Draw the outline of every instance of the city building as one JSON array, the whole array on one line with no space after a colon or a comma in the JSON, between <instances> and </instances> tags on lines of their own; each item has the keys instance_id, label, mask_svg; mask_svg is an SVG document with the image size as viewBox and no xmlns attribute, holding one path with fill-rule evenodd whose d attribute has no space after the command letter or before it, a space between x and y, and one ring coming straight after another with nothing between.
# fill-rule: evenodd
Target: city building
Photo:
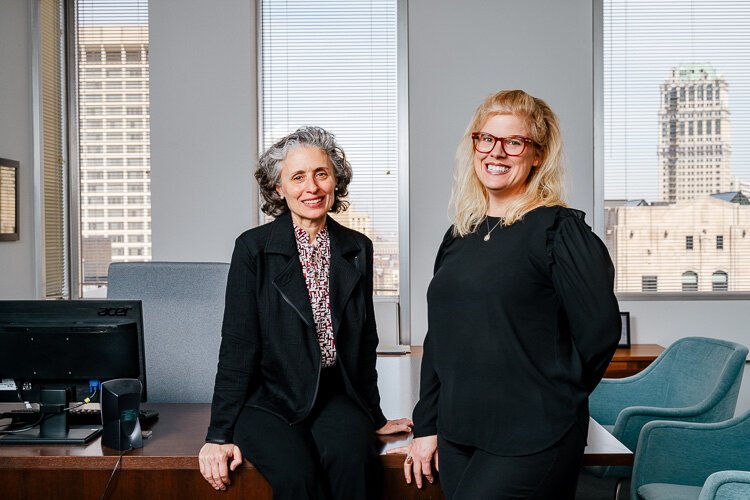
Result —
<instances>
[{"instance_id":1,"label":"city building","mask_svg":"<svg viewBox=\"0 0 750 500\"><path fill-rule=\"evenodd\" d=\"M729 103L726 80L708 64L693 64L673 67L670 76L661 86L661 106L659 112L660 132L658 153L660 164L660 191L662 200L671 203L692 199L703 195L729 191L731 179L731 143Z\"/></svg>"},{"instance_id":2,"label":"city building","mask_svg":"<svg viewBox=\"0 0 750 500\"><path fill-rule=\"evenodd\" d=\"M608 223L606 241L616 267L616 291L621 292L722 292L745 291L750 289L750 267L743 256L750 255L750 201L742 192L726 192L670 204L659 203L649 204L642 199L619 204L613 203L605 207Z\"/></svg>"},{"instance_id":3,"label":"city building","mask_svg":"<svg viewBox=\"0 0 750 500\"><path fill-rule=\"evenodd\" d=\"M743 266L742 256L750 255L750 203L745 193L750 193L750 183L731 177L731 143L728 83L708 64L674 66L669 77L661 86L661 103L659 113L659 141L660 187L661 201L638 199L605 200L605 241L617 269L616 292L721 292L746 291L750 289L750 268Z\"/></svg>"},{"instance_id":4,"label":"city building","mask_svg":"<svg viewBox=\"0 0 750 500\"><path fill-rule=\"evenodd\" d=\"M370 215L365 212L358 212L351 208L332 217L341 224L364 234L373 240L374 253L373 257L374 289L375 295L399 295L399 246L397 240L386 240L373 230Z\"/></svg>"},{"instance_id":5,"label":"city building","mask_svg":"<svg viewBox=\"0 0 750 500\"><path fill-rule=\"evenodd\" d=\"M104 282L109 262L151 260L151 250L149 91L149 68L148 27L139 25L81 26L78 35L79 72L78 77L80 182L80 208L82 275L84 285ZM103 253L105 249L112 249L108 256Z\"/></svg>"}]
</instances>

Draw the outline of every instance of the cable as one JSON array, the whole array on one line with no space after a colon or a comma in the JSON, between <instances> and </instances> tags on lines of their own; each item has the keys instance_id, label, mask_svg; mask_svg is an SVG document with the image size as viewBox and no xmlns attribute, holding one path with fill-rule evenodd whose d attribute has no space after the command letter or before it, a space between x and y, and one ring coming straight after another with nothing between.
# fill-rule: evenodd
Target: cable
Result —
<instances>
[{"instance_id":1,"label":"cable","mask_svg":"<svg viewBox=\"0 0 750 500\"><path fill-rule=\"evenodd\" d=\"M122 471L122 459L125 453L134 449L131 447L127 449L122 451L121 452L116 463L108 480L106 484L105 489L100 498L100 500L104 500L107 494L112 480L118 471Z\"/></svg>"},{"instance_id":2,"label":"cable","mask_svg":"<svg viewBox=\"0 0 750 500\"><path fill-rule=\"evenodd\" d=\"M36 421L31 424L28 424L24 427L16 429L6 429L0 430L0 435L21 433L26 432L32 429L40 424L46 418L45 414L40 412L40 417ZM7 428L13 425L13 421L12 423L6 425Z\"/></svg>"},{"instance_id":3,"label":"cable","mask_svg":"<svg viewBox=\"0 0 750 500\"><path fill-rule=\"evenodd\" d=\"M26 432L41 424L44 420L60 414L80 407L91 402L91 399L98 393L96 388L91 395L85 398L82 402L75 406L64 408L58 412L54 413L43 413L40 408L39 412L40 416L36 421L23 427L16 429L6 429L0 430L0 435L9 434L14 434ZM14 415L11 413L7 413L0 415L0 417L12 418ZM13 426L13 422L5 426L7 427Z\"/></svg>"},{"instance_id":4,"label":"cable","mask_svg":"<svg viewBox=\"0 0 750 500\"><path fill-rule=\"evenodd\" d=\"M60 412L63 412L73 410L91 402L91 399L95 396L99 389L95 389L93 393L89 396L85 398L84 398L83 402L82 402L75 406L65 408Z\"/></svg>"}]
</instances>

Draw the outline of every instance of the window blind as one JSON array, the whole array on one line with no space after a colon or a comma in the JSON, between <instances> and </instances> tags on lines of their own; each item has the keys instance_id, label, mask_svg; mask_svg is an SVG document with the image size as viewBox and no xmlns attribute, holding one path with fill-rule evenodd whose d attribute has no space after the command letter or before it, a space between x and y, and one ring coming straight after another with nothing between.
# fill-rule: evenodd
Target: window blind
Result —
<instances>
[{"instance_id":1,"label":"window blind","mask_svg":"<svg viewBox=\"0 0 750 500\"><path fill-rule=\"evenodd\" d=\"M349 188L350 209L334 217L344 224L368 235L374 241L375 255L374 261L376 294L397 295L399 287L398 194L397 60L397 9L396 0L262 0L260 20L261 36L261 125L263 150L299 127L309 125L320 126L335 134L353 168L353 178Z\"/></svg>"},{"instance_id":2,"label":"window blind","mask_svg":"<svg viewBox=\"0 0 750 500\"><path fill-rule=\"evenodd\" d=\"M148 0L76 0L76 24L78 131L80 174L79 196L80 202L81 288L84 298L104 294L109 263L115 261L143 261L151 259L149 49Z\"/></svg>"},{"instance_id":3,"label":"window blind","mask_svg":"<svg viewBox=\"0 0 750 500\"><path fill-rule=\"evenodd\" d=\"M64 52L64 18L62 0L41 0L39 4L39 88L41 150L43 239L44 245L44 274L43 292L45 298L62 298L67 296L68 292L67 244L65 227L66 221L66 195L65 180L63 111L65 103L63 94L64 68L63 62Z\"/></svg>"},{"instance_id":4,"label":"window blind","mask_svg":"<svg viewBox=\"0 0 750 500\"><path fill-rule=\"evenodd\" d=\"M750 57L750 4L740 0L603 0L603 83L605 238L617 270L617 292L695 293L750 292L750 250Z\"/></svg>"}]
</instances>

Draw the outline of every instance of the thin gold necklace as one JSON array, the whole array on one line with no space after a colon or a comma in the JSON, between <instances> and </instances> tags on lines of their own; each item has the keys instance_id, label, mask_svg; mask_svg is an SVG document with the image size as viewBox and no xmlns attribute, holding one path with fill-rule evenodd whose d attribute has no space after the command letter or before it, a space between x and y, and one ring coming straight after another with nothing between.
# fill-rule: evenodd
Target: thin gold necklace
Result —
<instances>
[{"instance_id":1,"label":"thin gold necklace","mask_svg":"<svg viewBox=\"0 0 750 500\"><path fill-rule=\"evenodd\" d=\"M503 218L499 218L498 222L490 229L489 224L489 215L486 219L487 226L488 230L487 234L485 235L483 239L485 242L490 240L491 235L492 231L494 231L503 220Z\"/></svg>"}]
</instances>

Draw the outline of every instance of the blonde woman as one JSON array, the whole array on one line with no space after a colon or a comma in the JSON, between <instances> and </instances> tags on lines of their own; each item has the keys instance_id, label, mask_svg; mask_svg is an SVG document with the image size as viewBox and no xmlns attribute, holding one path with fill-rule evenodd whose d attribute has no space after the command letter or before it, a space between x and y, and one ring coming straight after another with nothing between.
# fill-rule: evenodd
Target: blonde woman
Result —
<instances>
[{"instance_id":1,"label":"blonde woman","mask_svg":"<svg viewBox=\"0 0 750 500\"><path fill-rule=\"evenodd\" d=\"M434 276L428 290L428 326L421 372L420 399L413 413L415 439L408 449L404 469L407 482L433 481L435 469L439 469L442 488L448 499L552 498L573 500L588 429L588 396L601 379L620 337L620 316L613 290L613 267L605 246L584 222L584 213L567 207L562 198L562 145L557 117L544 101L519 90L499 92L487 98L475 113L458 149L452 199L456 222L447 232L437 254Z\"/></svg>"}]
</instances>

